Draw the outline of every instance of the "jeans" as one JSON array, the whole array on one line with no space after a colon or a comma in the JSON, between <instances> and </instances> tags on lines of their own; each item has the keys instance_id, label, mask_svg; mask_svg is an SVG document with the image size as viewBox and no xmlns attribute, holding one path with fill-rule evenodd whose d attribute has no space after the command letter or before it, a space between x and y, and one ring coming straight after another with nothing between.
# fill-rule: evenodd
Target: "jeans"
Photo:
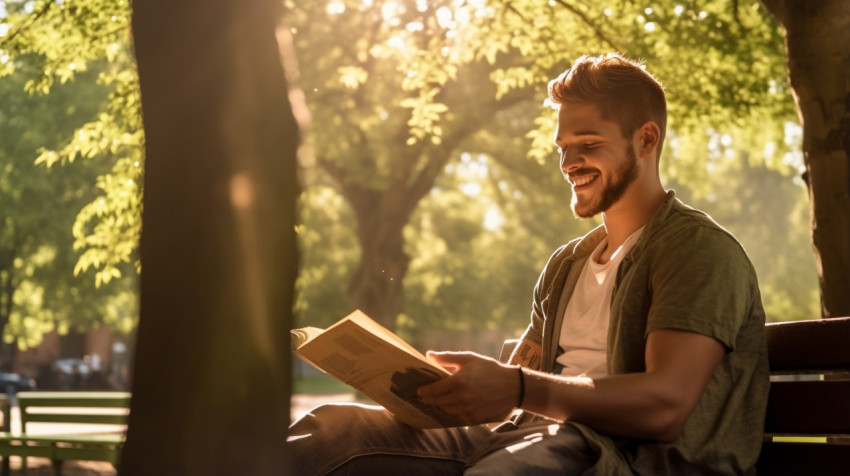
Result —
<instances>
[{"instance_id":1,"label":"jeans","mask_svg":"<svg viewBox=\"0 0 850 476\"><path fill-rule=\"evenodd\" d=\"M330 404L317 407L292 425L287 448L294 466L292 474L297 476L377 474L420 475L568 475L581 474L595 463L597 457L579 432L572 425L538 421L515 425L510 422L500 425L495 431L484 425L419 430L399 422L381 407L356 404Z\"/></svg>"}]
</instances>

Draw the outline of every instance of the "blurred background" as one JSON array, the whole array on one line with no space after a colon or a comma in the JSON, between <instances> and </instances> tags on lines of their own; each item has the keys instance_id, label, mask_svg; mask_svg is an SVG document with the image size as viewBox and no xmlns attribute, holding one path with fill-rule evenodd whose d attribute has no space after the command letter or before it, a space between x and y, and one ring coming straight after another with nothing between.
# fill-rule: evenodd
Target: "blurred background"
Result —
<instances>
[{"instance_id":1,"label":"blurred background","mask_svg":"<svg viewBox=\"0 0 850 476\"><path fill-rule=\"evenodd\" d=\"M599 219L576 221L569 211L570 189L561 176L552 140L556 116L544 103L547 83L581 55L617 51L642 60L667 88L670 111L668 135L661 162L663 181L687 203L707 212L740 239L756 267L769 320L820 318L820 292L810 238L809 198L803 175L802 132L789 89L782 31L758 1L628 1L346 0L286 1L277 40L285 55L291 99L302 131L298 236L300 249L296 326L325 327L359 308L422 350L469 349L497 356L502 340L519 335L528 323L533 284L553 249L599 224ZM33 385L41 389L128 389L138 313L138 254L144 167L144 138L127 0L45 1L0 0L0 367L6 392ZM349 389L293 359L294 394L350 393Z\"/></svg>"}]
</instances>

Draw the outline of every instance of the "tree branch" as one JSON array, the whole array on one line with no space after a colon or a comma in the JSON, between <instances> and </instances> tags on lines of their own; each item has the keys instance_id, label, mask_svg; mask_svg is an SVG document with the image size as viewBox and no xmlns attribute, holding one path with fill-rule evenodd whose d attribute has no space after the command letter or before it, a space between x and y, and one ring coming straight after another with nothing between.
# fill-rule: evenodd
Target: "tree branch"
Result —
<instances>
[{"instance_id":1,"label":"tree branch","mask_svg":"<svg viewBox=\"0 0 850 476\"><path fill-rule=\"evenodd\" d=\"M734 20L737 25L742 32L741 37L747 36L748 30L741 21L739 14L739 0L732 0L732 11Z\"/></svg>"},{"instance_id":2,"label":"tree branch","mask_svg":"<svg viewBox=\"0 0 850 476\"><path fill-rule=\"evenodd\" d=\"M574 6L562 0L555 0L556 3L562 6L577 16L588 26L593 30L599 40L606 44L614 50L612 51L621 51L601 30L601 29L597 24L587 17L587 15Z\"/></svg>"},{"instance_id":3,"label":"tree branch","mask_svg":"<svg viewBox=\"0 0 850 476\"><path fill-rule=\"evenodd\" d=\"M0 47L12 42L10 41L23 31L27 30L29 28L39 19L43 16L51 9L55 2L51 1L46 1L40 10L28 16L28 21L24 24L19 25L16 29L6 36L0 39Z\"/></svg>"}]
</instances>

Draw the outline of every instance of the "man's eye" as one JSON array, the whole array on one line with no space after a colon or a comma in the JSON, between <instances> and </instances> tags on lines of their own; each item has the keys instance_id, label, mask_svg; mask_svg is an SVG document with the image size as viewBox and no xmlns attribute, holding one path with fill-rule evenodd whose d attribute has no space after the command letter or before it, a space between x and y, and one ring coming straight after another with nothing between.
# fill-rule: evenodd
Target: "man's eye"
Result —
<instances>
[{"instance_id":1,"label":"man's eye","mask_svg":"<svg viewBox=\"0 0 850 476\"><path fill-rule=\"evenodd\" d=\"M586 143L584 146L585 149L594 149L598 147L599 145L599 143L595 143L595 142L593 143Z\"/></svg>"}]
</instances>

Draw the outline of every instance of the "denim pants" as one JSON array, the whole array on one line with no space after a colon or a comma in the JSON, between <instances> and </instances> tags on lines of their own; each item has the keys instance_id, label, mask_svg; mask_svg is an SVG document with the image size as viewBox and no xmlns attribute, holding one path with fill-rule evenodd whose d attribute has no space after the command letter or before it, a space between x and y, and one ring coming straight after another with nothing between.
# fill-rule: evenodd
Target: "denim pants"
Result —
<instances>
[{"instance_id":1,"label":"denim pants","mask_svg":"<svg viewBox=\"0 0 850 476\"><path fill-rule=\"evenodd\" d=\"M329 404L317 407L290 427L288 449L294 467L292 474L297 476L376 474L411 475L568 475L581 474L595 463L597 458L577 429L570 425L537 420L517 426L509 421L493 430L484 425L419 430L399 422L381 407L356 404Z\"/></svg>"}]
</instances>

